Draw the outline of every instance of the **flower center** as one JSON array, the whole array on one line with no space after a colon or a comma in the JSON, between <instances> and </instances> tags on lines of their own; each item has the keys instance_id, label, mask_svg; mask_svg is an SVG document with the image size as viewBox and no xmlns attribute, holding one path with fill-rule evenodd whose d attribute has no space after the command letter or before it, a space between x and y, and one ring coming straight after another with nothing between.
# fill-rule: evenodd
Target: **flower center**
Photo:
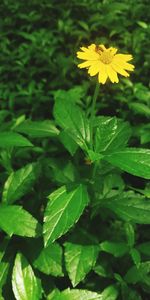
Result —
<instances>
[{"instance_id":1,"label":"flower center","mask_svg":"<svg viewBox=\"0 0 150 300\"><path fill-rule=\"evenodd\" d=\"M100 60L105 64L110 64L112 62L114 54L113 56L113 53L112 55L110 51L106 51L99 53L100 55Z\"/></svg>"}]
</instances>

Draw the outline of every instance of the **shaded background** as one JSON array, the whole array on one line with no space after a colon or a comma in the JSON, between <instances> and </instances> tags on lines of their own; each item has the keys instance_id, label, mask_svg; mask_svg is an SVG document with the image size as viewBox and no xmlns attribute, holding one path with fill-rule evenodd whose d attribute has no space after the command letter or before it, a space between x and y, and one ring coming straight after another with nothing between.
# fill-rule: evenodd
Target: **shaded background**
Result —
<instances>
[{"instance_id":1,"label":"shaded background","mask_svg":"<svg viewBox=\"0 0 150 300\"><path fill-rule=\"evenodd\" d=\"M39 118L43 119L51 116L54 93L55 90L62 89L71 89L77 85L76 97L76 101L83 97L86 90L88 95L92 95L94 87L92 84L94 80L88 77L85 70L79 70L76 66L77 62L75 52L83 45L88 45L92 43L104 43L107 47L112 45L118 48L121 53L130 53L133 55L136 68L130 79L121 79L120 84L113 85L109 83L101 88L101 99L98 105L102 114L116 114L124 118L130 119L134 122L134 115L137 115L136 122L144 119L150 116L150 106L149 108L150 97L148 89L149 81L149 68L148 63L150 60L150 27L148 23L150 18L149 1L133 0L118 1L108 0L103 1L95 0L86 0L58 1L50 0L38 1L2 0L0 6L1 19L0 24L1 50L0 61L0 105L1 109L11 110L11 114L20 115L22 112L35 119ZM86 105L90 98L82 100ZM128 112L129 108L133 111L133 116Z\"/></svg>"}]
</instances>

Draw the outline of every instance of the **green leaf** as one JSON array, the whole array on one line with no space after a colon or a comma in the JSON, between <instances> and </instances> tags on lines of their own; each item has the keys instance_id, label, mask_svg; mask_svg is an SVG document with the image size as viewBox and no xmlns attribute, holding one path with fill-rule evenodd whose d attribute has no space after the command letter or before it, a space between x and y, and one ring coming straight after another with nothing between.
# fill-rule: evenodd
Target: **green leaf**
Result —
<instances>
[{"instance_id":1,"label":"green leaf","mask_svg":"<svg viewBox=\"0 0 150 300\"><path fill-rule=\"evenodd\" d=\"M10 264L11 263L2 261L1 263L0 261L0 288L2 288L5 283L6 283L9 269L10 265Z\"/></svg>"},{"instance_id":2,"label":"green leaf","mask_svg":"<svg viewBox=\"0 0 150 300\"><path fill-rule=\"evenodd\" d=\"M76 289L70 290L68 287L68 289L62 292L61 293L61 294L57 296L56 300L103 300L101 296L101 294L100 294L86 290Z\"/></svg>"},{"instance_id":3,"label":"green leaf","mask_svg":"<svg viewBox=\"0 0 150 300\"><path fill-rule=\"evenodd\" d=\"M141 258L140 254L138 250L134 248L132 248L130 252L130 254L132 258L133 261L137 267L139 267L141 262Z\"/></svg>"},{"instance_id":4,"label":"green leaf","mask_svg":"<svg viewBox=\"0 0 150 300\"><path fill-rule=\"evenodd\" d=\"M103 206L108 208L114 212L122 219L126 221L131 221L138 224L150 224L150 200L146 200L142 197L128 197L123 195L120 197L108 199L105 199L105 201L103 201Z\"/></svg>"},{"instance_id":5,"label":"green leaf","mask_svg":"<svg viewBox=\"0 0 150 300\"><path fill-rule=\"evenodd\" d=\"M124 281L123 284L121 286L121 291L123 300L136 300L134 299L139 300L143 300L143 298L141 298L140 294L135 290L130 288Z\"/></svg>"},{"instance_id":6,"label":"green leaf","mask_svg":"<svg viewBox=\"0 0 150 300\"><path fill-rule=\"evenodd\" d=\"M53 291L49 293L46 299L47 300L55 300L59 298L57 298L60 293L58 289L54 288L56 289L53 289Z\"/></svg>"},{"instance_id":7,"label":"green leaf","mask_svg":"<svg viewBox=\"0 0 150 300\"><path fill-rule=\"evenodd\" d=\"M142 21L137 21L137 24L143 28L143 29L147 29L148 28L148 24Z\"/></svg>"},{"instance_id":8,"label":"green leaf","mask_svg":"<svg viewBox=\"0 0 150 300\"><path fill-rule=\"evenodd\" d=\"M34 273L31 266L29 264L25 257L21 254L18 253L16 257L14 266L13 270L12 279L12 286L15 297L18 300L30 300L28 299L36 300L40 300L41 298L41 292L42 292L41 288L41 284L39 279L35 277Z\"/></svg>"},{"instance_id":9,"label":"green leaf","mask_svg":"<svg viewBox=\"0 0 150 300\"><path fill-rule=\"evenodd\" d=\"M108 278L112 278L110 279L114 278L114 276L112 268L111 268L109 260L108 260L106 255L106 258L101 255L100 256L100 257L97 262L94 268L94 272L100 276L101 277Z\"/></svg>"},{"instance_id":10,"label":"green leaf","mask_svg":"<svg viewBox=\"0 0 150 300\"><path fill-rule=\"evenodd\" d=\"M128 246L131 248L134 246L135 240L135 231L133 225L128 222L126 223L125 224L125 230L127 241Z\"/></svg>"},{"instance_id":11,"label":"green leaf","mask_svg":"<svg viewBox=\"0 0 150 300\"><path fill-rule=\"evenodd\" d=\"M54 109L54 115L57 122L72 138L79 146L85 150L88 148L88 144L90 143L90 128L89 123L85 115L80 108L71 102L66 100L57 99L55 102Z\"/></svg>"},{"instance_id":12,"label":"green leaf","mask_svg":"<svg viewBox=\"0 0 150 300\"><path fill-rule=\"evenodd\" d=\"M144 242L146 243L142 243L137 246L137 248L141 253L150 257L150 242Z\"/></svg>"},{"instance_id":13,"label":"green leaf","mask_svg":"<svg viewBox=\"0 0 150 300\"><path fill-rule=\"evenodd\" d=\"M3 257L5 254L5 252L9 243L10 239L8 237L4 237L3 241L1 241L0 246L0 262L1 262Z\"/></svg>"},{"instance_id":14,"label":"green leaf","mask_svg":"<svg viewBox=\"0 0 150 300\"><path fill-rule=\"evenodd\" d=\"M85 89L81 85L79 86L75 86L67 91L66 90L62 90L60 89L56 91L53 91L55 101L57 101L59 99L62 101L66 100L72 103L75 103L77 101L81 100L81 99L85 93Z\"/></svg>"},{"instance_id":15,"label":"green leaf","mask_svg":"<svg viewBox=\"0 0 150 300\"><path fill-rule=\"evenodd\" d=\"M80 281L82 281L89 272L94 266L96 262L98 255L99 251L99 247L90 239L86 236L82 235L82 240L82 242L79 241L78 243L74 241L72 242L66 242L65 245L65 261L66 267L68 274L73 286L75 287ZM79 239L81 239L81 237L78 236L78 240Z\"/></svg>"},{"instance_id":16,"label":"green leaf","mask_svg":"<svg viewBox=\"0 0 150 300\"><path fill-rule=\"evenodd\" d=\"M123 149L125 150L118 151L105 156L104 159L108 161L110 163L124 171L125 171L133 175L148 179L150 179L150 150L146 149L128 148Z\"/></svg>"},{"instance_id":17,"label":"green leaf","mask_svg":"<svg viewBox=\"0 0 150 300\"><path fill-rule=\"evenodd\" d=\"M138 99L141 102L142 101L147 103L148 105L150 98L150 91L148 87L149 86L145 86L141 83L135 83L133 87L134 97Z\"/></svg>"},{"instance_id":18,"label":"green leaf","mask_svg":"<svg viewBox=\"0 0 150 300\"><path fill-rule=\"evenodd\" d=\"M18 200L27 193L31 189L36 178L35 170L36 164L29 164L24 167L20 169L15 172L11 173L6 182L5 183L2 197L2 201L7 203L10 204Z\"/></svg>"},{"instance_id":19,"label":"green leaf","mask_svg":"<svg viewBox=\"0 0 150 300\"><path fill-rule=\"evenodd\" d=\"M128 254L129 249L127 245L125 244L127 243L119 242L121 243L117 242L119 243L115 242L105 241L101 243L100 242L100 247L101 251L103 251L111 254L115 256L115 257L119 257L124 256L127 252Z\"/></svg>"},{"instance_id":20,"label":"green leaf","mask_svg":"<svg viewBox=\"0 0 150 300\"><path fill-rule=\"evenodd\" d=\"M131 267L126 274L124 278L127 283L135 284L139 282L142 282L149 283L150 286L150 276L148 275L150 272L150 261L146 261L146 262L141 263L139 267L135 266Z\"/></svg>"},{"instance_id":21,"label":"green leaf","mask_svg":"<svg viewBox=\"0 0 150 300\"><path fill-rule=\"evenodd\" d=\"M130 109L133 109L134 112L141 115L145 115L146 117L150 117L150 107L149 109L148 105L142 103L136 102L131 103L129 105Z\"/></svg>"},{"instance_id":22,"label":"green leaf","mask_svg":"<svg viewBox=\"0 0 150 300\"><path fill-rule=\"evenodd\" d=\"M74 155L77 150L78 146L75 142L71 136L69 136L68 132L64 130L62 130L59 135L59 138L61 142L64 146L69 152L72 156Z\"/></svg>"},{"instance_id":23,"label":"green leaf","mask_svg":"<svg viewBox=\"0 0 150 300\"><path fill-rule=\"evenodd\" d=\"M48 198L49 200L45 211L44 222L44 236L45 246L46 246L51 243L64 234L76 223L83 212L84 208L88 204L89 200L87 192L86 187L82 185L80 185L75 188L69 191L68 192L65 186L64 186L60 188L51 194Z\"/></svg>"},{"instance_id":24,"label":"green leaf","mask_svg":"<svg viewBox=\"0 0 150 300\"><path fill-rule=\"evenodd\" d=\"M79 86L75 86L72 88L66 91L66 90L61 89L54 91L53 92L55 101L57 101L59 99L62 101L66 101L70 102L75 103L80 100L82 99L85 94L85 87L84 87L80 85Z\"/></svg>"},{"instance_id":25,"label":"green leaf","mask_svg":"<svg viewBox=\"0 0 150 300\"><path fill-rule=\"evenodd\" d=\"M42 138L47 137L56 136L59 134L59 130L57 129L52 121L48 120L40 121L35 121L27 120L23 122L16 127L15 128L14 130L18 132L23 133L31 137L36 138Z\"/></svg>"},{"instance_id":26,"label":"green leaf","mask_svg":"<svg viewBox=\"0 0 150 300\"><path fill-rule=\"evenodd\" d=\"M105 288L101 295L102 298L100 299L105 300L116 300L118 296L118 294L119 294L117 289L114 285L110 285L112 286L107 286L109 287Z\"/></svg>"},{"instance_id":27,"label":"green leaf","mask_svg":"<svg viewBox=\"0 0 150 300\"><path fill-rule=\"evenodd\" d=\"M138 134L140 137L141 144L149 143L150 141L150 125L149 123L145 125L144 125L139 128Z\"/></svg>"},{"instance_id":28,"label":"green leaf","mask_svg":"<svg viewBox=\"0 0 150 300\"><path fill-rule=\"evenodd\" d=\"M61 183L62 184L66 184L70 182L73 182L71 183L78 181L79 174L78 174L77 170L71 161L68 161L60 158L54 159L56 158L52 158L50 159L45 159L43 162L44 169L46 173L46 176L52 180L52 181Z\"/></svg>"},{"instance_id":29,"label":"green leaf","mask_svg":"<svg viewBox=\"0 0 150 300\"><path fill-rule=\"evenodd\" d=\"M123 148L127 143L130 137L131 133L131 128L130 128L128 123L122 122L116 118L114 117L99 117L98 119L99 123L95 134L95 143L94 148L95 152L100 153L98 152L110 153L115 150Z\"/></svg>"},{"instance_id":30,"label":"green leaf","mask_svg":"<svg viewBox=\"0 0 150 300\"><path fill-rule=\"evenodd\" d=\"M0 146L1 148L16 147L33 147L33 145L28 139L17 133L11 132L1 132L0 135Z\"/></svg>"},{"instance_id":31,"label":"green leaf","mask_svg":"<svg viewBox=\"0 0 150 300\"><path fill-rule=\"evenodd\" d=\"M87 150L88 158L91 162L98 161L100 161L103 157L103 155L99 153L97 153L91 150Z\"/></svg>"},{"instance_id":32,"label":"green leaf","mask_svg":"<svg viewBox=\"0 0 150 300\"><path fill-rule=\"evenodd\" d=\"M141 144L145 144L150 142L150 129L144 129L141 131L140 138Z\"/></svg>"},{"instance_id":33,"label":"green leaf","mask_svg":"<svg viewBox=\"0 0 150 300\"><path fill-rule=\"evenodd\" d=\"M0 228L6 232L9 235L15 234L21 236L32 237L36 237L40 232L40 226L37 221L31 214L24 210L21 206L12 205L6 206L8 205L1 204L0 207Z\"/></svg>"},{"instance_id":34,"label":"green leaf","mask_svg":"<svg viewBox=\"0 0 150 300\"><path fill-rule=\"evenodd\" d=\"M51 244L47 247L42 249L36 258L33 262L33 265L39 270L44 273L48 275L59 276L63 276L62 265L62 249L59 245L58 243L55 243Z\"/></svg>"}]
</instances>

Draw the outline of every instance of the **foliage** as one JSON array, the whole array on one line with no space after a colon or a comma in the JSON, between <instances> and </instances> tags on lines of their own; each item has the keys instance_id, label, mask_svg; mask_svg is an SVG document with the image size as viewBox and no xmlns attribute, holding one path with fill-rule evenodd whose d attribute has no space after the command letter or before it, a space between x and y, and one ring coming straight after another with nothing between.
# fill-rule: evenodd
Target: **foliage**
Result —
<instances>
[{"instance_id":1,"label":"foliage","mask_svg":"<svg viewBox=\"0 0 150 300\"><path fill-rule=\"evenodd\" d=\"M0 299L19 300L99 300L148 300L150 296L150 187L149 183L150 175L150 127L149 123L150 109L149 74L150 47L149 36L150 31L149 20L149 1L133 0L120 2L116 0L73 0L62 1L50 0L38 1L2 0L0 4L1 19L0 24L1 41L0 72L1 77L0 90L0 188L1 195L0 210ZM135 71L129 79L120 79L119 85L108 83L100 88L94 119L92 123L90 118L93 92L95 87L95 78L90 79L84 70L77 69L76 51L83 45L88 45L93 42L116 46L124 53L132 53L134 58Z\"/></svg>"}]
</instances>

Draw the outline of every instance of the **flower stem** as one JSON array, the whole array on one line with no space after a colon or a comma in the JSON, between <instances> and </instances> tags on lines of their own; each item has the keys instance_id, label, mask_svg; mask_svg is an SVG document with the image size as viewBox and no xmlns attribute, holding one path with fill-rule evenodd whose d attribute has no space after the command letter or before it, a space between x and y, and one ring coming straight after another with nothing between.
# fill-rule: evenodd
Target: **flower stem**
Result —
<instances>
[{"instance_id":1,"label":"flower stem","mask_svg":"<svg viewBox=\"0 0 150 300\"><path fill-rule=\"evenodd\" d=\"M94 125L93 123L95 115L96 102L99 92L100 85L98 81L97 81L93 97L91 109L90 120L90 137L91 137L90 139L91 149L93 149L93 126L94 128L93 124Z\"/></svg>"}]
</instances>

